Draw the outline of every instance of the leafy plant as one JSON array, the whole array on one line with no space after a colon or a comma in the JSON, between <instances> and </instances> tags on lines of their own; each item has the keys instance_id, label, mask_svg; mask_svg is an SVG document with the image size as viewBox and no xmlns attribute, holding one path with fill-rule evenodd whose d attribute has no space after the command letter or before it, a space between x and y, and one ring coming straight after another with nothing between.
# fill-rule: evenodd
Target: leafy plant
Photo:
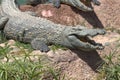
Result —
<instances>
[{"instance_id":1,"label":"leafy plant","mask_svg":"<svg viewBox=\"0 0 120 80\"><path fill-rule=\"evenodd\" d=\"M58 44L54 45L53 45L50 47L54 52L59 49L67 50L67 48L60 45L56 45Z\"/></svg>"},{"instance_id":2,"label":"leafy plant","mask_svg":"<svg viewBox=\"0 0 120 80\"><path fill-rule=\"evenodd\" d=\"M7 45L7 42L4 47L0 47L0 58L2 58L6 57L8 63L9 59L9 58L7 54L13 49L9 47L11 46Z\"/></svg>"},{"instance_id":3,"label":"leafy plant","mask_svg":"<svg viewBox=\"0 0 120 80\"><path fill-rule=\"evenodd\" d=\"M5 36L2 30L0 30L0 43L2 43L6 41L7 41Z\"/></svg>"},{"instance_id":4,"label":"leafy plant","mask_svg":"<svg viewBox=\"0 0 120 80\"><path fill-rule=\"evenodd\" d=\"M117 57L116 63L113 59L114 59L114 55L117 53L116 50L114 51L108 55L105 56L105 62L101 69L99 71L100 73L97 80L104 80L102 79L107 80L120 80L120 55L118 56Z\"/></svg>"},{"instance_id":5,"label":"leafy plant","mask_svg":"<svg viewBox=\"0 0 120 80\"><path fill-rule=\"evenodd\" d=\"M36 61L32 60L31 59L32 54L31 56L30 53L32 50L30 46L22 43L17 42L15 45L19 48L20 48L20 49L22 53L22 55L16 55L18 56L11 54L11 57L9 57L10 53L8 56L8 54L11 50L10 46L7 45L7 42L4 47L0 47L0 58L1 56L0 61L0 80L49 80L47 79L52 80L60 80L59 71L60 70L57 70L52 67L51 67L44 63L43 65L43 62L41 60L41 57L39 57L41 55L38 56L40 59L36 59ZM2 60L4 57L7 58L7 61L3 63L2 64ZM8 61L10 60L12 59L12 61ZM27 49L29 50L26 50Z\"/></svg>"},{"instance_id":6,"label":"leafy plant","mask_svg":"<svg viewBox=\"0 0 120 80\"><path fill-rule=\"evenodd\" d=\"M25 44L18 41L16 41L15 46L19 47L19 48L23 47L24 49L28 49L30 53L32 50L33 52L33 50L30 44Z\"/></svg>"},{"instance_id":7,"label":"leafy plant","mask_svg":"<svg viewBox=\"0 0 120 80\"><path fill-rule=\"evenodd\" d=\"M25 61L21 59L17 59L14 57L13 56L14 60L13 62L1 63L0 64L0 80L44 80L48 79L53 80L59 80L60 76L59 78L59 74L57 70L55 70L51 67L45 66L47 65L41 64L42 63L38 60L37 62L33 62L29 60L25 60Z\"/></svg>"}]
</instances>

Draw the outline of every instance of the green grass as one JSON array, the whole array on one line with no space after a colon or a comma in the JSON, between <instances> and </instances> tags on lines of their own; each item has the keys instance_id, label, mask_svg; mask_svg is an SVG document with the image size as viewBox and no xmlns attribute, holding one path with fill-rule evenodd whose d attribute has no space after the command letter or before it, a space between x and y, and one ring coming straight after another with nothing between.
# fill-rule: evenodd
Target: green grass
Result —
<instances>
[{"instance_id":1,"label":"green grass","mask_svg":"<svg viewBox=\"0 0 120 80\"><path fill-rule=\"evenodd\" d=\"M44 80L48 79L53 80L60 80L59 73L60 73L59 70L57 70L47 64L44 63L44 65L41 60L41 59L36 60L38 61L33 61L29 58L32 58L29 56L32 56L28 54L30 53L25 53L27 52L23 51L24 56L21 56L24 58L19 58L14 55L12 55L12 58L8 56L8 54L11 49L9 49L9 46L4 47L6 48L1 48L0 51L1 49L0 54L0 56L2 56L0 63L0 80ZM3 62L2 60L3 58L7 58L7 61ZM12 62L11 62L8 60L12 59ZM40 58L43 56L39 57Z\"/></svg>"},{"instance_id":2,"label":"green grass","mask_svg":"<svg viewBox=\"0 0 120 80\"><path fill-rule=\"evenodd\" d=\"M52 45L51 44L50 49L54 51L54 52L59 49L66 50L67 50L67 48L60 45L59 45L55 44L57 45Z\"/></svg>"},{"instance_id":3,"label":"green grass","mask_svg":"<svg viewBox=\"0 0 120 80\"><path fill-rule=\"evenodd\" d=\"M39 59L38 59L35 61L34 62L31 58L32 55L30 54L33 50L30 45L31 44L26 44L18 42L16 42L15 46L21 49L22 55L18 55L14 54L10 55L9 53L12 49L13 48L9 48L11 47L7 45L7 43L6 41L5 47L0 47L0 80L49 80L47 79L54 80L64 80L65 78L65 76L64 75L61 79L60 75L61 73L59 69L55 69L55 68L48 65L47 62L43 63L41 59L42 56L39 55ZM98 74L97 80L120 80L120 55L116 56L115 55L120 53L116 51L119 49L120 49L120 44L118 44L117 49L116 49L109 54L104 57L105 61L103 65L98 71L99 71L99 76ZM58 45L52 45L50 48L54 51L59 50L57 49L62 49L66 50L66 48ZM3 41L2 37L0 37L0 41L5 42L6 40L4 39ZM6 58L7 60L3 62L3 59ZM12 58L12 62L10 61ZM27 50L27 51L25 50L26 48ZM115 57L116 59L116 60L114 59Z\"/></svg>"},{"instance_id":4,"label":"green grass","mask_svg":"<svg viewBox=\"0 0 120 80\"><path fill-rule=\"evenodd\" d=\"M28 49L29 53L33 51L33 49L30 44L25 44L18 41L16 41L15 46L17 46L19 48Z\"/></svg>"},{"instance_id":5,"label":"green grass","mask_svg":"<svg viewBox=\"0 0 120 80\"><path fill-rule=\"evenodd\" d=\"M120 55L115 56L115 55L120 53L120 52L117 52L117 49L115 50L108 55L105 56L105 62L103 66L98 70L100 74L98 75L97 80L120 80Z\"/></svg>"},{"instance_id":6,"label":"green grass","mask_svg":"<svg viewBox=\"0 0 120 80\"><path fill-rule=\"evenodd\" d=\"M18 59L18 61L14 56L15 61L13 62L1 63L0 66L0 80L44 80L49 79L54 80L52 79L57 80L58 80L58 74L54 71L53 70L53 69L46 66L45 66L39 62L32 62L28 60L24 61ZM45 78L47 79L44 79Z\"/></svg>"},{"instance_id":7,"label":"green grass","mask_svg":"<svg viewBox=\"0 0 120 80\"><path fill-rule=\"evenodd\" d=\"M7 41L5 37L5 35L4 35L2 30L0 30L0 43L6 42Z\"/></svg>"},{"instance_id":8,"label":"green grass","mask_svg":"<svg viewBox=\"0 0 120 80\"><path fill-rule=\"evenodd\" d=\"M6 42L5 47L0 47L0 59L4 58L4 56L7 60L8 63L9 59L9 58L7 54L11 51L10 45L9 47L7 44Z\"/></svg>"},{"instance_id":9,"label":"green grass","mask_svg":"<svg viewBox=\"0 0 120 80\"><path fill-rule=\"evenodd\" d=\"M21 54L12 54L8 53L13 49L9 47L11 46L8 46L6 40L4 41L2 36L0 36L0 41L5 42L5 47L0 47L0 80L64 80L64 77L61 78L60 76L61 72L60 74L60 69L56 69L50 64L52 63L47 62L47 59L45 62L46 57L42 61L43 56L37 55L33 55L36 56L38 56L38 60L37 58L34 62L34 60L32 60L31 56L34 56L32 55L30 54L33 50L29 44L19 43L21 42L16 42L14 46L18 47L21 51L20 50ZM3 60L6 59L6 61Z\"/></svg>"}]
</instances>

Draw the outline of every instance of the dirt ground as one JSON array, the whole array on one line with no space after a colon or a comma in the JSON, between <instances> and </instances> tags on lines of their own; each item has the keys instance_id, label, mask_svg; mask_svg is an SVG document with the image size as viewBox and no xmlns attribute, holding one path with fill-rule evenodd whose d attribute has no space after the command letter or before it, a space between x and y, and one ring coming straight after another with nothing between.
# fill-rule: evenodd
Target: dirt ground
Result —
<instances>
[{"instance_id":1,"label":"dirt ground","mask_svg":"<svg viewBox=\"0 0 120 80\"><path fill-rule=\"evenodd\" d=\"M41 4L34 7L33 7L29 5L24 5L19 8L23 11L29 11L27 10L33 11L38 14L37 15L37 16L45 18L54 22L58 24L71 25L82 25L86 27L99 28L105 28L107 31L106 35L100 36L95 37L94 39L99 42L104 43L102 44L106 45L105 49L101 51L95 51L87 52L71 50L61 50L61 49L55 52L55 54L53 54L53 51L49 51L47 54L57 65L58 66L62 69L63 73L64 74L65 74L68 79L65 80L95 80L95 78L97 74L97 70L100 65L103 61L103 56L107 54L107 55L117 47L114 47L118 44L120 44L120 41L116 41L120 38L120 16L120 0L100 0L101 4L102 5L98 6L92 5L94 9L94 11L92 12L85 12L81 11L69 6L65 5L62 4L60 8L58 9L54 8L51 4L45 4L47 5ZM41 14L44 13L45 10L46 11L50 12L50 16L45 16ZM39 54L41 52L37 51L35 51Z\"/></svg>"}]
</instances>

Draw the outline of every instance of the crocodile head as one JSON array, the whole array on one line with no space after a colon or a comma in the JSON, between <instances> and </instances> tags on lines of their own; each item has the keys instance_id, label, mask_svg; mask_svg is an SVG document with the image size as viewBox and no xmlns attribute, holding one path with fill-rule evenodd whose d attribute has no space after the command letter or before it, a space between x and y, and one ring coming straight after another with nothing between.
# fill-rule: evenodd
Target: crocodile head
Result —
<instances>
[{"instance_id":1,"label":"crocodile head","mask_svg":"<svg viewBox=\"0 0 120 80\"><path fill-rule=\"evenodd\" d=\"M79 27L68 29L65 31L65 33L66 35L67 33L65 41L67 44L66 45L70 44L68 45L71 46L73 48L82 50L86 51L95 50L100 50L104 49L104 46L100 43L96 43L93 39L92 41L92 37L99 35L103 35L107 32L103 29L81 29Z\"/></svg>"}]
</instances>

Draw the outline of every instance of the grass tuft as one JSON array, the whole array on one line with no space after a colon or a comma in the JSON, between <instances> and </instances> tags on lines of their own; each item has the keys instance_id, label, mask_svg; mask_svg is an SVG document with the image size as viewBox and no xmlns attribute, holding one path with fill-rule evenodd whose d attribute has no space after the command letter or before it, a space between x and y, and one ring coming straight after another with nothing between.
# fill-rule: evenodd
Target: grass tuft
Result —
<instances>
[{"instance_id":1,"label":"grass tuft","mask_svg":"<svg viewBox=\"0 0 120 80\"><path fill-rule=\"evenodd\" d=\"M114 50L114 51L110 53L110 54L105 56L105 62L103 66L102 65L101 69L99 69L100 74L98 75L97 80L120 80L120 55L116 56L115 55L117 54L117 50Z\"/></svg>"},{"instance_id":2,"label":"grass tuft","mask_svg":"<svg viewBox=\"0 0 120 80\"><path fill-rule=\"evenodd\" d=\"M52 49L54 52L59 49L66 50L67 50L67 48L60 45L56 45L58 44L54 45L51 45L50 49L51 47L51 51Z\"/></svg>"},{"instance_id":3,"label":"grass tuft","mask_svg":"<svg viewBox=\"0 0 120 80\"><path fill-rule=\"evenodd\" d=\"M21 42L16 42L14 46L15 46L21 50L18 53L20 52L20 54L9 53L13 50L10 45L6 44L8 43L4 41L5 42L5 46L4 47L0 47L0 80L64 80L64 78L61 78L60 75L60 70L54 68L51 64L52 63L45 62L45 59L48 57L45 57L44 62L42 59L43 57L39 55L37 55L35 56L39 57L34 60L35 55L29 54L33 51L33 50L29 44L19 43ZM0 41L2 41L2 37L0 37ZM5 62L4 59L7 59Z\"/></svg>"}]
</instances>

